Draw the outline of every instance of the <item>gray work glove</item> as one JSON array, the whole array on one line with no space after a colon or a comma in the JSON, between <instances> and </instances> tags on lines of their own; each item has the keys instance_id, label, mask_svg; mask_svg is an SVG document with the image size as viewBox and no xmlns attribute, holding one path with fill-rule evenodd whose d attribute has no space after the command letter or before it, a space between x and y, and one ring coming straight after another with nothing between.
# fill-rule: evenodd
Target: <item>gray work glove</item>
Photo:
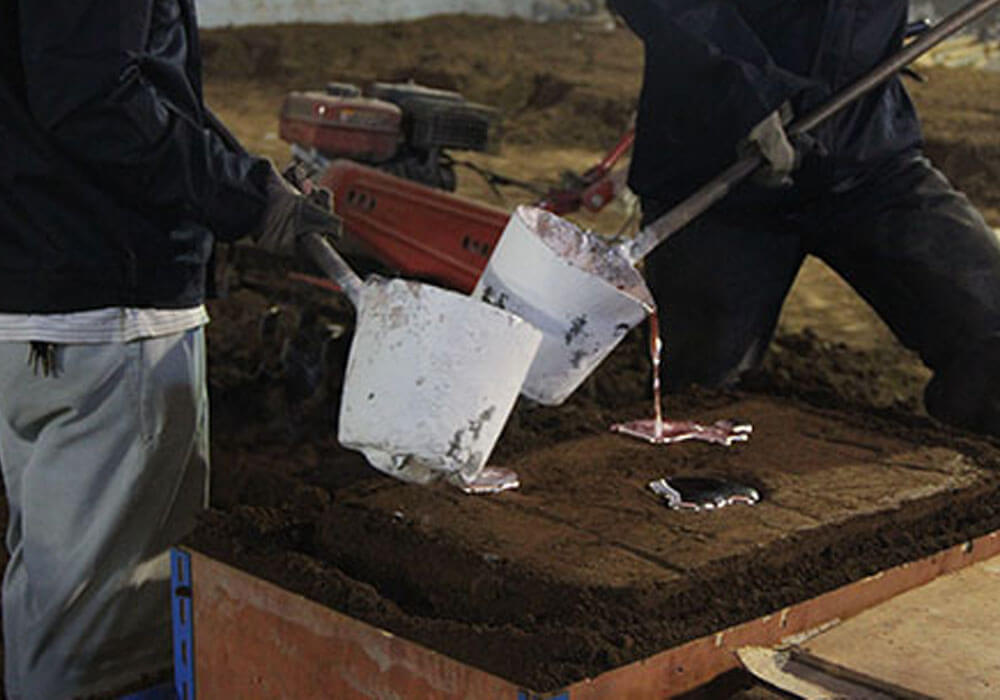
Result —
<instances>
[{"instance_id":1,"label":"gray work glove","mask_svg":"<svg viewBox=\"0 0 1000 700\"><path fill-rule=\"evenodd\" d=\"M790 105L786 104L774 111L752 129L738 147L739 155L744 158L748 153L756 152L764 158L764 165L754 175L752 179L759 184L768 187L787 187L793 184L792 174L799 166L801 162L800 153L789 138L784 127L790 120L792 115Z\"/></svg>"},{"instance_id":2,"label":"gray work glove","mask_svg":"<svg viewBox=\"0 0 1000 700\"><path fill-rule=\"evenodd\" d=\"M310 233L340 235L341 219L332 213L332 198L327 190L316 188L307 196L290 184L273 166L267 185L268 200L264 214L258 226L250 235L257 245L263 249L276 254L291 256L296 255L299 239Z\"/></svg>"}]
</instances>

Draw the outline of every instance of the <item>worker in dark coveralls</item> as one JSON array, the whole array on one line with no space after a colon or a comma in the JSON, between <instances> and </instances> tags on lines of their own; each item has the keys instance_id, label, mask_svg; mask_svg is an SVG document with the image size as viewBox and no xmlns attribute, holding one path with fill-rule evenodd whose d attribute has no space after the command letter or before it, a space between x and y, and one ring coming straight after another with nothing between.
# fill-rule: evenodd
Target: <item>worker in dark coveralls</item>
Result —
<instances>
[{"instance_id":1,"label":"worker in dark coveralls","mask_svg":"<svg viewBox=\"0 0 1000 700\"><path fill-rule=\"evenodd\" d=\"M338 220L285 184L269 162L247 155L212 119L202 101L197 31L192 0L0 0L0 462L9 509L7 545L11 557L2 582L5 683L7 698L53 699L110 694L172 666L167 548L189 530L207 498L208 456L204 342L206 270L215 238L228 241L249 234L265 249L290 254L303 233L334 228Z\"/></svg>"},{"instance_id":2,"label":"worker in dark coveralls","mask_svg":"<svg viewBox=\"0 0 1000 700\"><path fill-rule=\"evenodd\" d=\"M642 199L644 220L649 223L735 161L741 149L757 147L770 167L656 250L647 260L647 278L658 304L667 359L663 376L667 387L731 385L761 360L775 329L781 305L807 253L825 261L870 303L905 345L917 351L934 375L925 392L926 409L936 418L966 428L1000 436L1000 243L979 212L922 156L919 120L899 78L888 81L816 129L811 142L790 143L783 128L791 114L802 116L901 48L908 11L906 0L610 0L645 46L645 70L629 184Z\"/></svg>"}]
</instances>

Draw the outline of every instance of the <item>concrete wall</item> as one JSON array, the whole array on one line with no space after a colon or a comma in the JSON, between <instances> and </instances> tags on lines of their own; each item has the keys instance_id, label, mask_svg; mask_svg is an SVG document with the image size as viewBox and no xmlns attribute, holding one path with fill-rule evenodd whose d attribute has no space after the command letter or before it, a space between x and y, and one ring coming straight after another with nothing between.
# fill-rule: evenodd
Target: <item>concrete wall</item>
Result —
<instances>
[{"instance_id":1,"label":"concrete wall","mask_svg":"<svg viewBox=\"0 0 1000 700\"><path fill-rule=\"evenodd\" d=\"M437 14L462 13L522 17L542 21L589 13L603 7L603 0L196 0L201 25L206 27L297 22L350 22L369 23L413 19Z\"/></svg>"}]
</instances>

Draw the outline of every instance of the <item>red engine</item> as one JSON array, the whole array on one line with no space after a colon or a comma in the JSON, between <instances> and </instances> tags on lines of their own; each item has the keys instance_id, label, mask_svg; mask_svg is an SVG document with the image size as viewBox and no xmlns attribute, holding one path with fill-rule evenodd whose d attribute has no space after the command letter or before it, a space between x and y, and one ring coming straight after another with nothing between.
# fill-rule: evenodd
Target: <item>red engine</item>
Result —
<instances>
[{"instance_id":1,"label":"red engine","mask_svg":"<svg viewBox=\"0 0 1000 700\"><path fill-rule=\"evenodd\" d=\"M507 211L451 194L456 187L455 164L445 149L492 152L497 144L497 110L467 101L459 93L432 89L411 83L373 83L364 93L354 85L333 82L323 91L295 92L288 94L281 112L280 135L292 145L294 177L310 179L333 192L337 210L344 222L343 250L353 254L355 263L366 259L379 267L467 292L472 290L509 216ZM613 176L612 169L631 147L633 135L631 128L600 162L580 175L565 173L562 184L544 189L477 168L477 172L492 177L489 184L514 185L531 191L538 206L562 214L585 208L597 211L613 200L623 186L624 170Z\"/></svg>"},{"instance_id":2,"label":"red engine","mask_svg":"<svg viewBox=\"0 0 1000 700\"><path fill-rule=\"evenodd\" d=\"M343 157L370 163L378 163L391 159L396 153L402 140L402 110L394 104L371 98L334 96L320 92L292 92L285 99L280 122L280 137L287 142L312 149L330 158Z\"/></svg>"},{"instance_id":3,"label":"red engine","mask_svg":"<svg viewBox=\"0 0 1000 700\"><path fill-rule=\"evenodd\" d=\"M456 183L452 161L445 149L484 151L492 150L497 141L497 112L492 108L470 102L457 92L433 89L411 83L375 83L363 92L356 85L330 82L325 91L293 92L286 97L280 117L280 137L293 145L293 157L310 175L324 171L334 159L343 158L369 164L398 176L452 192Z\"/></svg>"}]
</instances>

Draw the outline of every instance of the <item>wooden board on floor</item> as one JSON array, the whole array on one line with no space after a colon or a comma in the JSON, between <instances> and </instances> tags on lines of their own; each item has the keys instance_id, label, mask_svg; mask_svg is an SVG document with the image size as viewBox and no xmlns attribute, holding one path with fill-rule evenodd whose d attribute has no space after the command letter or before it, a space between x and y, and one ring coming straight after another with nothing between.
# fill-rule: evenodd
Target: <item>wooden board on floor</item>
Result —
<instances>
[{"instance_id":1,"label":"wooden board on floor","mask_svg":"<svg viewBox=\"0 0 1000 700\"><path fill-rule=\"evenodd\" d=\"M996 642L1000 627L1000 556L987 561L941 578L871 609L813 638L802 646L804 651L827 662L927 695L937 697L1000 698L1000 645Z\"/></svg>"}]
</instances>

